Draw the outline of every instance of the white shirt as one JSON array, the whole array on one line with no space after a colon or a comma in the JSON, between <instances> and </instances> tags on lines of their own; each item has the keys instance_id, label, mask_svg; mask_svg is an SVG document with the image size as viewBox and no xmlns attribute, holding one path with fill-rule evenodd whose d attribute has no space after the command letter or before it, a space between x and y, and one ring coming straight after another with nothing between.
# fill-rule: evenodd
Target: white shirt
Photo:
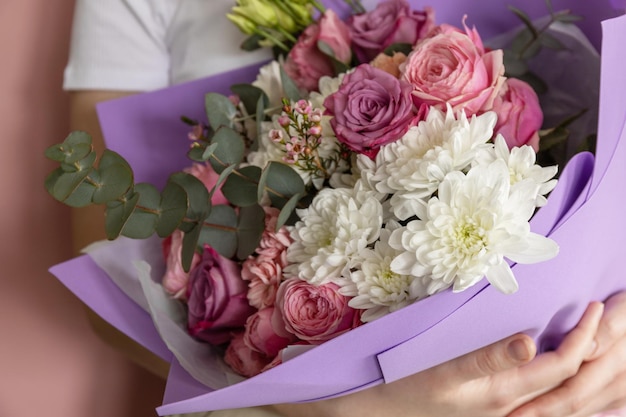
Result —
<instances>
[{"instance_id":1,"label":"white shirt","mask_svg":"<svg viewBox=\"0 0 626 417\"><path fill-rule=\"evenodd\" d=\"M100 90L143 91L156 89L226 71L270 58L269 50L250 52L242 51L239 46L245 37L225 16L235 2L231 0L77 0L75 11L69 61L64 74L64 89L69 90Z\"/></svg>"}]
</instances>

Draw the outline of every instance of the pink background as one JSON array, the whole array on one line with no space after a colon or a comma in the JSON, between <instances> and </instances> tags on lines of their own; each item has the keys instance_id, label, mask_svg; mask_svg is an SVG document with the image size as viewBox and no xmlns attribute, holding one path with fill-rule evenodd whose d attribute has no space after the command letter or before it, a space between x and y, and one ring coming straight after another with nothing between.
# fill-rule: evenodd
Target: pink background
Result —
<instances>
[{"instance_id":1,"label":"pink background","mask_svg":"<svg viewBox=\"0 0 626 417\"><path fill-rule=\"evenodd\" d=\"M0 133L3 146L0 152L0 229L2 236L0 255L0 417L130 417L155 416L154 407L160 403L163 383L131 364L121 355L103 343L92 331L84 313L83 305L47 272L48 267L72 256L69 240L69 210L54 201L43 189L43 178L54 166L42 157L46 147L63 139L68 132L68 95L61 90L63 68L67 57L73 0L17 0L0 2Z\"/></svg>"}]
</instances>

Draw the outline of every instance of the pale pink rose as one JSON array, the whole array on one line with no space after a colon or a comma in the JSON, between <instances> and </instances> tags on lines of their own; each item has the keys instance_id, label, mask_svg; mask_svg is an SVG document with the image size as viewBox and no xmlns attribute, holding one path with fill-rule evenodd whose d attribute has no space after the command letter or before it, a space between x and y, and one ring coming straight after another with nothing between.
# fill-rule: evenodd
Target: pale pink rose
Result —
<instances>
[{"instance_id":1,"label":"pale pink rose","mask_svg":"<svg viewBox=\"0 0 626 417\"><path fill-rule=\"evenodd\" d=\"M173 234L163 240L162 244L162 248L166 266L166 270L162 278L162 285L167 292L177 298L186 299L185 292L189 277L189 273L183 270L181 258L182 243L184 235L182 231L177 229ZM190 270L194 268L199 263L201 258L199 254L195 253L192 259Z\"/></svg>"},{"instance_id":2,"label":"pale pink rose","mask_svg":"<svg viewBox=\"0 0 626 417\"><path fill-rule=\"evenodd\" d=\"M425 37L429 38L439 34L448 34L452 32L463 33L467 35L472 41L480 53L483 54L486 52L484 45L480 36L478 32L475 27L469 28L465 23L467 16L463 16L463 26L464 30L452 25L446 24L442 24L436 27Z\"/></svg>"},{"instance_id":3,"label":"pale pink rose","mask_svg":"<svg viewBox=\"0 0 626 417\"><path fill-rule=\"evenodd\" d=\"M247 285L241 278L240 266L235 262L222 256L209 246L205 245L200 262L190 273L187 293L188 299L188 329L190 334L199 339L215 345L226 343L231 339L233 333L242 329L248 317L256 311L248 303L246 295Z\"/></svg>"},{"instance_id":4,"label":"pale pink rose","mask_svg":"<svg viewBox=\"0 0 626 417\"><path fill-rule=\"evenodd\" d=\"M481 40L456 30L450 30L435 35L420 42L401 67L404 79L414 86L413 94L416 104L427 104L445 111L447 103L456 111L463 110L469 114L477 114L490 110L505 81L502 49L486 52L476 45Z\"/></svg>"},{"instance_id":5,"label":"pale pink rose","mask_svg":"<svg viewBox=\"0 0 626 417\"><path fill-rule=\"evenodd\" d=\"M387 0L379 3L373 11L351 16L347 21L356 55L361 63L367 63L391 45L399 43L414 45L417 41L425 37L434 26L434 14L431 8L427 7L422 11L412 10L407 0Z\"/></svg>"},{"instance_id":6,"label":"pale pink rose","mask_svg":"<svg viewBox=\"0 0 626 417\"><path fill-rule=\"evenodd\" d=\"M213 189L219 178L219 176L208 163L195 163L184 171L198 178L205 186L209 190ZM228 204L228 200L223 196L220 186L214 193L211 200L213 205L223 205Z\"/></svg>"},{"instance_id":7,"label":"pale pink rose","mask_svg":"<svg viewBox=\"0 0 626 417\"><path fill-rule=\"evenodd\" d=\"M280 323L284 324L285 330L299 339L314 344L320 344L358 326L359 322L359 314L348 305L349 298L338 293L339 287L333 283L317 286L312 285L304 281L292 278L283 282L279 288L277 296L276 308L272 318L275 330L280 331Z\"/></svg>"},{"instance_id":8,"label":"pale pink rose","mask_svg":"<svg viewBox=\"0 0 626 417\"><path fill-rule=\"evenodd\" d=\"M317 91L319 79L323 76L335 76L335 71L332 59L318 48L318 42L322 42L329 46L335 58L341 62L347 63L351 60L350 39L348 28L330 8L325 13L318 23L308 26L302 34L288 55L284 65L285 71L299 87L311 91Z\"/></svg>"},{"instance_id":9,"label":"pale pink rose","mask_svg":"<svg viewBox=\"0 0 626 417\"><path fill-rule=\"evenodd\" d=\"M289 338L278 335L272 324L272 316L274 311L274 307L270 307L261 310L249 317L245 325L244 338L244 342L250 348L260 353L269 358L275 358L282 349L288 346L289 343L295 340L293 337ZM285 334L284 327L280 333Z\"/></svg>"},{"instance_id":10,"label":"pale pink rose","mask_svg":"<svg viewBox=\"0 0 626 417\"><path fill-rule=\"evenodd\" d=\"M250 305L258 309L269 307L274 305L278 288L283 277L283 273L282 266L273 259L262 256L252 256L242 263L242 278L246 280L250 281L248 288L247 297Z\"/></svg>"},{"instance_id":11,"label":"pale pink rose","mask_svg":"<svg viewBox=\"0 0 626 417\"><path fill-rule=\"evenodd\" d=\"M224 361L237 373L246 377L253 377L261 372L272 363L271 359L249 348L245 343L243 333L236 333L232 338L224 354Z\"/></svg>"},{"instance_id":12,"label":"pale pink rose","mask_svg":"<svg viewBox=\"0 0 626 417\"><path fill-rule=\"evenodd\" d=\"M251 305L258 309L262 309L274 305L276 292L283 277L283 269L287 264L286 251L292 240L286 227L282 227L276 232L277 219L280 211L272 207L263 207L266 213L265 220L265 229L256 252L242 263L242 278L250 282L247 296Z\"/></svg>"},{"instance_id":13,"label":"pale pink rose","mask_svg":"<svg viewBox=\"0 0 626 417\"><path fill-rule=\"evenodd\" d=\"M532 87L525 82L514 78L510 78L506 80L504 92L494 100L493 110L499 116L494 130L494 134L501 134L504 138L509 148L525 145L529 145L537 152L539 148L539 137L538 132L542 125L543 121L543 113L537 95Z\"/></svg>"}]
</instances>

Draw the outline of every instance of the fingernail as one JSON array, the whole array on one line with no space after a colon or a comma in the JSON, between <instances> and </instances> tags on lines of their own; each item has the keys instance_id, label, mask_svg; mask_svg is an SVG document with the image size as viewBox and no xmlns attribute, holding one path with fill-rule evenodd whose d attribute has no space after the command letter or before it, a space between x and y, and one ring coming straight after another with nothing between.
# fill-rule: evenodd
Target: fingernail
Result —
<instances>
[{"instance_id":1,"label":"fingernail","mask_svg":"<svg viewBox=\"0 0 626 417\"><path fill-rule=\"evenodd\" d=\"M513 360L520 362L525 362L531 359L531 354L530 350L527 345L523 340L519 339L514 339L507 347L508 353Z\"/></svg>"}]
</instances>

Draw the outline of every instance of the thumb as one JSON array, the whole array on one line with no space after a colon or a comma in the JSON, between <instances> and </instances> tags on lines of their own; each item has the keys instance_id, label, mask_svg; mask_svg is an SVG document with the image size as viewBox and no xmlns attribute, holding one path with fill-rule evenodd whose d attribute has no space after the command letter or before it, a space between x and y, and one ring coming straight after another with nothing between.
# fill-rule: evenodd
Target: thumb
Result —
<instances>
[{"instance_id":1,"label":"thumb","mask_svg":"<svg viewBox=\"0 0 626 417\"><path fill-rule=\"evenodd\" d=\"M536 346L532 338L524 334L516 334L487 346L455 359L446 364L452 368L452 374L458 383L493 375L506 370L523 365L531 361L536 356Z\"/></svg>"}]
</instances>

